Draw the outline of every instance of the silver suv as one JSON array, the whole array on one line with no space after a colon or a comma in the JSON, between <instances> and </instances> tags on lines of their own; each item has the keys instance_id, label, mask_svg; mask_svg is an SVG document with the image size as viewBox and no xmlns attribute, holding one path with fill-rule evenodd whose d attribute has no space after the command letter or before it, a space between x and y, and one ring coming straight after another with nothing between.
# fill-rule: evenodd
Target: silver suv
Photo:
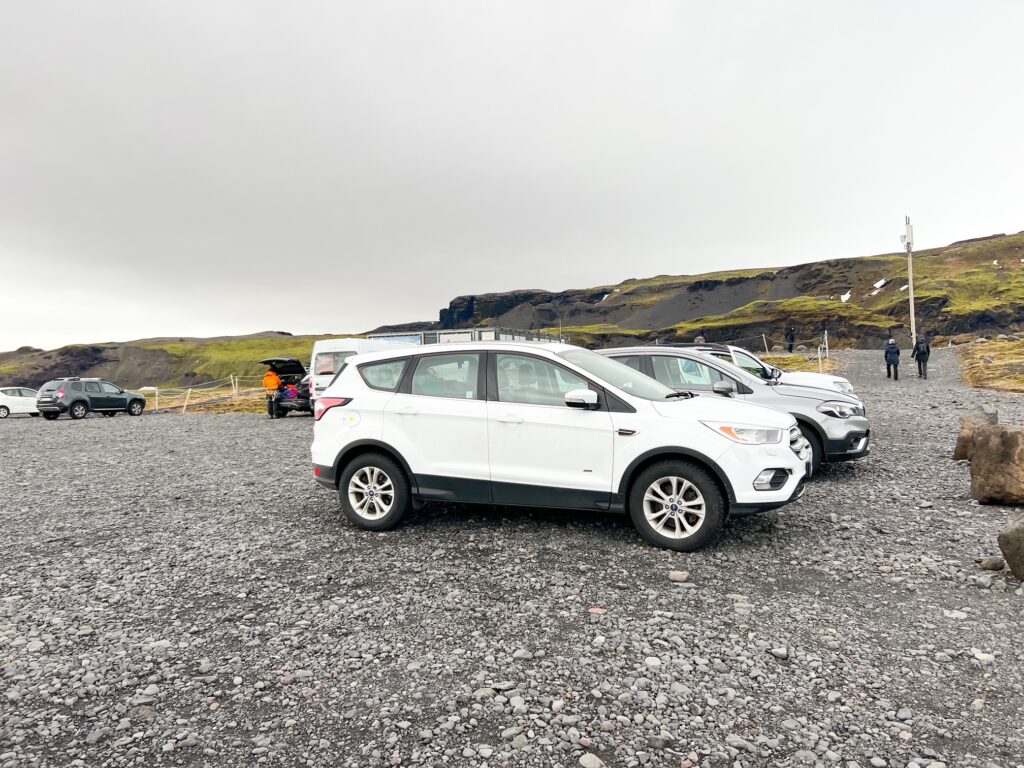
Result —
<instances>
[{"instance_id":1,"label":"silver suv","mask_svg":"<svg viewBox=\"0 0 1024 768\"><path fill-rule=\"evenodd\" d=\"M600 354L616 359L676 390L733 397L793 414L801 431L812 448L812 471L816 471L822 463L847 461L862 458L870 452L870 426L863 403L855 397L827 389L788 385L779 381L777 376L768 382L711 354L693 348L660 345L602 350Z\"/></svg>"},{"instance_id":2,"label":"silver suv","mask_svg":"<svg viewBox=\"0 0 1024 768\"><path fill-rule=\"evenodd\" d=\"M143 411L146 404L145 398L137 393L130 392L112 383L96 378L67 377L48 382L38 391L36 407L46 420L55 420L63 413L68 413L72 419L83 419L91 412L102 413L106 416L113 417L119 412L138 417Z\"/></svg>"}]
</instances>

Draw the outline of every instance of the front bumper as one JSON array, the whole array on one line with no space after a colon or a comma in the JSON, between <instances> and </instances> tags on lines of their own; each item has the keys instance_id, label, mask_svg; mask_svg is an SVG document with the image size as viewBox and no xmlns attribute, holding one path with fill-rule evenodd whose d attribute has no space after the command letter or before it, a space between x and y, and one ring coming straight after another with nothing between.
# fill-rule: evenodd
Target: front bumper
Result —
<instances>
[{"instance_id":1,"label":"front bumper","mask_svg":"<svg viewBox=\"0 0 1024 768\"><path fill-rule=\"evenodd\" d=\"M809 475L809 461L793 450L788 441L779 444L755 446L733 445L717 460L732 486L733 495L730 506L731 514L738 516L781 507L799 498L803 491L803 485ZM760 474L768 469L784 471L789 475L779 487L759 490L755 487L755 482Z\"/></svg>"},{"instance_id":2,"label":"front bumper","mask_svg":"<svg viewBox=\"0 0 1024 768\"><path fill-rule=\"evenodd\" d=\"M870 453L870 429L851 432L840 439L828 439L825 446L826 462L838 462L855 460L862 458Z\"/></svg>"}]
</instances>

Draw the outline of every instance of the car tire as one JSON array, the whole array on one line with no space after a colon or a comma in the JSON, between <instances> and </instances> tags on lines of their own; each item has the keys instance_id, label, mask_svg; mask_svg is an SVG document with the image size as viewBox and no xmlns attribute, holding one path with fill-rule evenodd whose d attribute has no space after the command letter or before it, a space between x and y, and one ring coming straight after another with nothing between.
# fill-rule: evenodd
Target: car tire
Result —
<instances>
[{"instance_id":1,"label":"car tire","mask_svg":"<svg viewBox=\"0 0 1024 768\"><path fill-rule=\"evenodd\" d=\"M59 413L45 412L42 415L45 420L55 420L59 418Z\"/></svg>"},{"instance_id":2,"label":"car tire","mask_svg":"<svg viewBox=\"0 0 1024 768\"><path fill-rule=\"evenodd\" d=\"M33 412L29 414L33 418L41 416L39 412Z\"/></svg>"},{"instance_id":3,"label":"car tire","mask_svg":"<svg viewBox=\"0 0 1024 768\"><path fill-rule=\"evenodd\" d=\"M70 406L69 413L72 419L79 420L85 418L88 413L88 408L85 403L81 401L77 401Z\"/></svg>"},{"instance_id":4,"label":"car tire","mask_svg":"<svg viewBox=\"0 0 1024 768\"><path fill-rule=\"evenodd\" d=\"M0 419L7 419L10 415L10 409L5 406L0 406Z\"/></svg>"},{"instance_id":5,"label":"car tire","mask_svg":"<svg viewBox=\"0 0 1024 768\"><path fill-rule=\"evenodd\" d=\"M391 458L379 453L362 454L350 462L341 473L338 494L341 508L346 517L355 525L366 530L377 531L389 530L397 525L407 512L411 504L410 484L402 468Z\"/></svg>"},{"instance_id":6,"label":"car tire","mask_svg":"<svg viewBox=\"0 0 1024 768\"><path fill-rule=\"evenodd\" d=\"M126 412L132 416L137 416L141 415L144 409L145 405L144 403L138 400L133 400L127 407Z\"/></svg>"},{"instance_id":7,"label":"car tire","mask_svg":"<svg viewBox=\"0 0 1024 768\"><path fill-rule=\"evenodd\" d=\"M803 423L798 423L798 427L804 437L809 443L811 451L811 463L812 477L817 475L823 462L824 456L824 451L822 442L813 428Z\"/></svg>"},{"instance_id":8,"label":"car tire","mask_svg":"<svg viewBox=\"0 0 1024 768\"><path fill-rule=\"evenodd\" d=\"M633 481L629 495L629 513L635 528L646 541L656 546L677 551L695 551L706 545L720 530L725 518L725 502L718 484L704 469L690 462L679 460L669 460L654 464L641 472Z\"/></svg>"}]
</instances>

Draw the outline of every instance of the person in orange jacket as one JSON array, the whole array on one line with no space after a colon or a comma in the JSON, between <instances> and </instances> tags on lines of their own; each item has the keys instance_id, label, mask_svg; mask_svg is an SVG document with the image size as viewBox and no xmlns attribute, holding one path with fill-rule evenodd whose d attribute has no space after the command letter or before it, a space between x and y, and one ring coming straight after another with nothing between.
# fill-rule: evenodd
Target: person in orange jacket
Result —
<instances>
[{"instance_id":1,"label":"person in orange jacket","mask_svg":"<svg viewBox=\"0 0 1024 768\"><path fill-rule=\"evenodd\" d=\"M281 385L281 378L274 370L268 370L263 379L263 385L266 391L267 405L267 411L270 418L277 418L278 414L277 404Z\"/></svg>"}]
</instances>

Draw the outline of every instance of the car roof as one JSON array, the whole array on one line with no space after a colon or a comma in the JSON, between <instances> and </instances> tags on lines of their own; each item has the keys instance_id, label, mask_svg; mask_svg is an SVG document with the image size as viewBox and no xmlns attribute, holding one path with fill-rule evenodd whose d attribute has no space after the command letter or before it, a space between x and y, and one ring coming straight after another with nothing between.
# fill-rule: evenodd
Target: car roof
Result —
<instances>
[{"instance_id":1,"label":"car roof","mask_svg":"<svg viewBox=\"0 0 1024 768\"><path fill-rule=\"evenodd\" d=\"M445 353L499 351L532 353L547 352L551 354L581 348L574 345L556 342L476 341L419 345L391 350L363 353L349 359L350 363L361 364L377 361L403 358L427 354L441 354Z\"/></svg>"}]
</instances>

